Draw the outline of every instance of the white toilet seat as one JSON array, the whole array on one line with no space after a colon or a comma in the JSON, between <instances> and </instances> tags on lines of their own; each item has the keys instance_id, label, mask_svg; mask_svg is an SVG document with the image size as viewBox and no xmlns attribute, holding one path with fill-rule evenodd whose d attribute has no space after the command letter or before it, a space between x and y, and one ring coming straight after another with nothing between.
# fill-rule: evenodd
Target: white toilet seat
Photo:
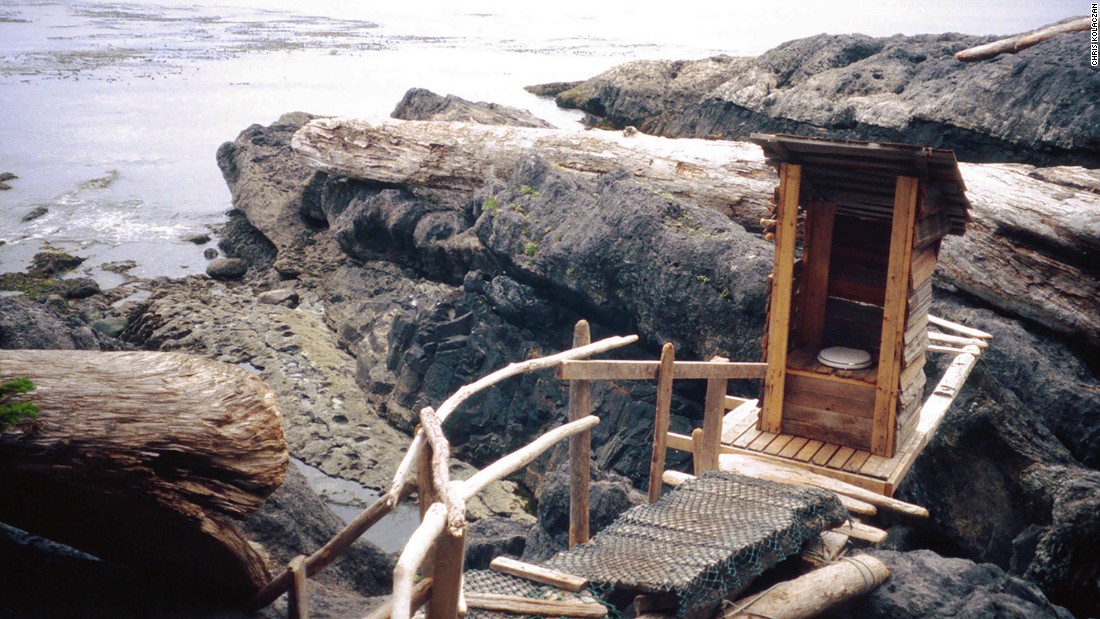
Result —
<instances>
[{"instance_id":1,"label":"white toilet seat","mask_svg":"<svg viewBox=\"0 0 1100 619\"><path fill-rule=\"evenodd\" d=\"M817 361L822 364L832 368L852 370L866 368L870 366L872 361L870 353L863 350L839 346L822 349L817 356Z\"/></svg>"}]
</instances>

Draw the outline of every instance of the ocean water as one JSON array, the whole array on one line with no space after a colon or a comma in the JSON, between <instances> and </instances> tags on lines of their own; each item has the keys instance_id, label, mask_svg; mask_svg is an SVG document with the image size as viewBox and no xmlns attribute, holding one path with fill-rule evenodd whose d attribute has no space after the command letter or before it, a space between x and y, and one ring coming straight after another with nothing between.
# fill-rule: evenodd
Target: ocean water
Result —
<instances>
[{"instance_id":1,"label":"ocean water","mask_svg":"<svg viewBox=\"0 0 1100 619\"><path fill-rule=\"evenodd\" d=\"M877 36L953 31L980 34L1012 34L1088 11L1087 2L1046 0L963 3L950 0L738 2L687 1L651 6L618 0L533 3L499 0L368 2L329 0L212 0L127 2L7 0L0 8L0 171L18 175L0 196L0 272L24 269L32 255L49 245L87 257L85 269L105 286L121 283L122 276L99 269L99 264L131 258L139 264L130 274L145 277L203 272L203 248L181 240L184 235L208 231L223 220L231 199L215 163L215 149L252 123L268 124L286 111L366 117L386 117L409 87L425 87L439 93L524 107L563 128L578 128L579 114L562 110L521 90L524 85L586 78L625 61L644 58L699 58L716 54L755 55L789 39L820 33L860 32ZM25 223L25 215L41 205L49 212Z\"/></svg>"}]
</instances>

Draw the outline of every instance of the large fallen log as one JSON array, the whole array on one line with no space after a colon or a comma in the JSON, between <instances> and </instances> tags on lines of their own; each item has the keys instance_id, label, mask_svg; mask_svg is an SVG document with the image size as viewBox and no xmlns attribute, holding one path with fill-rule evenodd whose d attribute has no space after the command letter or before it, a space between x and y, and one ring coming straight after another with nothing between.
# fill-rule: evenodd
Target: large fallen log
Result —
<instances>
[{"instance_id":1,"label":"large fallen log","mask_svg":"<svg viewBox=\"0 0 1100 619\"><path fill-rule=\"evenodd\" d=\"M793 580L783 582L762 593L734 602L730 608L723 612L722 619L753 619L764 617L775 619L808 619L816 617L837 606L852 599L868 594L884 582L889 576L889 568L880 560L869 555L861 554L814 571Z\"/></svg>"},{"instance_id":2,"label":"large fallen log","mask_svg":"<svg viewBox=\"0 0 1100 619\"><path fill-rule=\"evenodd\" d=\"M758 222L775 186L773 170L765 164L755 144L724 141L668 139L629 131L625 132L553 130L465 123L387 120L376 122L355 119L325 118L309 121L293 138L292 147L318 169L340 176L397 184L411 184L444 189L471 190L482 187L487 179L507 180L523 158L535 154L555 165L585 174L601 174L623 167L661 192L721 211L736 220L759 228Z\"/></svg>"},{"instance_id":3,"label":"large fallen log","mask_svg":"<svg viewBox=\"0 0 1100 619\"><path fill-rule=\"evenodd\" d=\"M271 390L257 377L234 366L178 353L4 350L0 356L0 379L30 378L38 387L26 397L41 408L39 419L12 427L0 435L0 521L63 543L106 560L140 568L141 573L221 595L240 597L258 590L270 577L268 564L230 519L251 514L282 482L289 462L278 405Z\"/></svg>"},{"instance_id":4,"label":"large fallen log","mask_svg":"<svg viewBox=\"0 0 1100 619\"><path fill-rule=\"evenodd\" d=\"M361 120L328 118L310 121L293 137L293 148L317 168L336 175L385 183L471 190L481 187L487 180L508 178L523 157L535 154L560 167L595 175L623 166L655 191L722 211L747 229L758 231L777 182L774 171L766 166L759 148L739 142L663 138L594 130L581 132L467 124L387 120L375 123ZM1100 254L1100 173L1073 167L1044 168L1007 164L961 164L974 219L965 237L948 237L939 260L945 280L999 308L1072 337L1083 336L1096 346L1100 343L1100 288L1100 281L1095 276L1095 256Z\"/></svg>"}]
</instances>

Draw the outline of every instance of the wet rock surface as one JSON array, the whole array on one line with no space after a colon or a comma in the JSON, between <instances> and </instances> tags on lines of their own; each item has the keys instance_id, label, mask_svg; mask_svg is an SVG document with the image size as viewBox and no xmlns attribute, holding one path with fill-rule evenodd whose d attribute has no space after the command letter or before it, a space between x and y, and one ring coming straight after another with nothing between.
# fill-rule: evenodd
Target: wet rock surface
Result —
<instances>
[{"instance_id":1,"label":"wet rock surface","mask_svg":"<svg viewBox=\"0 0 1100 619\"><path fill-rule=\"evenodd\" d=\"M554 126L526 110L494 103L479 102L475 103L453 95L441 96L423 88L413 88L407 91L390 116L399 119L462 122L473 122L483 124L504 124L516 126L550 128Z\"/></svg>"},{"instance_id":2,"label":"wet rock surface","mask_svg":"<svg viewBox=\"0 0 1100 619\"><path fill-rule=\"evenodd\" d=\"M954 53L992 39L954 34L876 38L863 35L820 35L788 42L754 58L717 57L694 61L639 61L619 66L556 95L559 106L584 110L591 126L621 129L630 125L648 133L673 137L707 137L744 140L752 132L790 133L825 137L909 143L952 148L962 160L1100 166L1100 113L1090 103L1100 92L1100 76L1082 61L1080 50L1087 46L1087 32L1053 38L1038 46L982 62L966 63L955 60Z\"/></svg>"}]
</instances>

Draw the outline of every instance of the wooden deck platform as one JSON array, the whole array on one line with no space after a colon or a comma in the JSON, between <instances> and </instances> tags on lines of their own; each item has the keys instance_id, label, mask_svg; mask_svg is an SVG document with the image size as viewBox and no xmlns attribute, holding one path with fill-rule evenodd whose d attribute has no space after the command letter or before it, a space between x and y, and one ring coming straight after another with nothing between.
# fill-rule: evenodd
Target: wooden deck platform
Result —
<instances>
[{"instance_id":1,"label":"wooden deck platform","mask_svg":"<svg viewBox=\"0 0 1100 619\"><path fill-rule=\"evenodd\" d=\"M753 399L733 408L723 418L721 452L744 454L792 465L834 478L887 496L891 496L931 437L981 354L980 348L972 347L968 351L958 354L920 410L917 428L899 448L891 459L877 456L866 451L791 435L763 432L757 429L757 420L760 410Z\"/></svg>"}]
</instances>

